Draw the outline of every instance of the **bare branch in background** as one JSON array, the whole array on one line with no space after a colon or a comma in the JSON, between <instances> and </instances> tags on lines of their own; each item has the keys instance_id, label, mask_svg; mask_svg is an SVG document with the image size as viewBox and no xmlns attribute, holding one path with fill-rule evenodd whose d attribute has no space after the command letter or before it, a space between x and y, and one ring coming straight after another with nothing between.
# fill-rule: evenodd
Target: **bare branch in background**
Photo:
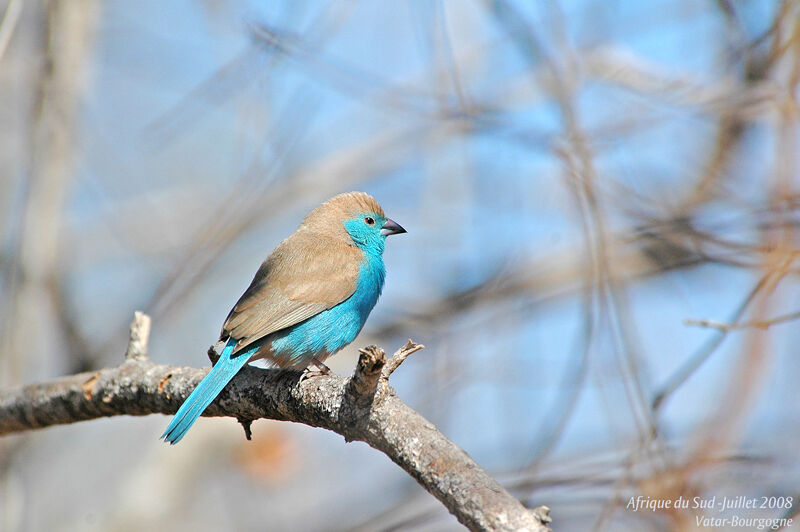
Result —
<instances>
[{"instance_id":1,"label":"bare branch in background","mask_svg":"<svg viewBox=\"0 0 800 532\"><path fill-rule=\"evenodd\" d=\"M51 290L61 273L59 267L63 209L69 193L75 163L74 142L74 125L88 70L98 12L94 0L81 0L74 2L54 2L45 4L46 29L43 33L42 51L45 57L35 88L28 145L27 169L29 173L24 200L20 202L22 213L13 264L9 273L10 295L3 301L8 307L2 329L6 353L2 360L4 369L0 375L11 382L28 373L28 367L41 348L46 351L47 333L52 334L58 327L57 309L51 306ZM7 15L18 9L13 1L8 7Z\"/></svg>"},{"instance_id":2,"label":"bare branch in background","mask_svg":"<svg viewBox=\"0 0 800 532\"><path fill-rule=\"evenodd\" d=\"M23 0L9 0L2 18L0 21L0 61L2 59L17 25L22 9Z\"/></svg>"},{"instance_id":3,"label":"bare branch in background","mask_svg":"<svg viewBox=\"0 0 800 532\"><path fill-rule=\"evenodd\" d=\"M780 324L800 319L800 312L796 312L787 314L764 320L754 320L738 323L722 323L711 320L695 319L687 319L683 321L686 325L717 329L723 331L727 331L750 328L763 329L767 329L774 325Z\"/></svg>"}]
</instances>

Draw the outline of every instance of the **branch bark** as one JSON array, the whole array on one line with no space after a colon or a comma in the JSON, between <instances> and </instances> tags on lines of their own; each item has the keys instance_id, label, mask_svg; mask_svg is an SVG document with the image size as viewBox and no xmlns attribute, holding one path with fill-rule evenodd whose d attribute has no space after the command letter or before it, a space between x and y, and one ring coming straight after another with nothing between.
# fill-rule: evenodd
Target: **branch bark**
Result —
<instances>
[{"instance_id":1,"label":"branch bark","mask_svg":"<svg viewBox=\"0 0 800 532\"><path fill-rule=\"evenodd\" d=\"M472 530L529 531L546 531L549 518L546 506L529 510L513 497L459 447L444 436L428 421L398 398L390 385L377 386L383 370L388 364L383 350L372 346L363 350L354 375L348 380L332 374L303 379L298 372L267 370L246 366L202 415L234 417L246 427L254 420L262 418L297 422L334 431L349 441L362 441L384 453L445 505L460 522ZM209 370L154 364L146 358L146 346L138 346L135 356L128 356L121 366L68 376L54 381L0 391L0 435L110 416L125 415L173 414ZM133 330L144 325L149 329L149 321L137 316L132 325L132 344L145 336ZM420 347L410 341L395 356L403 358ZM395 368L400 360L388 366Z\"/></svg>"}]
</instances>

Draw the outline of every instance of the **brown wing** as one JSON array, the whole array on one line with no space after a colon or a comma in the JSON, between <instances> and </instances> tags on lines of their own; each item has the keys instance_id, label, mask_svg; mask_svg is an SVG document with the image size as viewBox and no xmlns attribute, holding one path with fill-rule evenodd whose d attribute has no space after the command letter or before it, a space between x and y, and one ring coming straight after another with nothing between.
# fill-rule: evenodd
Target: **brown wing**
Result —
<instances>
[{"instance_id":1,"label":"brown wing","mask_svg":"<svg viewBox=\"0 0 800 532\"><path fill-rule=\"evenodd\" d=\"M355 290L363 253L357 248L333 238L306 231L298 231L282 242L260 267L251 284L228 315L221 335L239 339L234 353L262 337L303 321L324 310L331 308L350 297Z\"/></svg>"}]
</instances>

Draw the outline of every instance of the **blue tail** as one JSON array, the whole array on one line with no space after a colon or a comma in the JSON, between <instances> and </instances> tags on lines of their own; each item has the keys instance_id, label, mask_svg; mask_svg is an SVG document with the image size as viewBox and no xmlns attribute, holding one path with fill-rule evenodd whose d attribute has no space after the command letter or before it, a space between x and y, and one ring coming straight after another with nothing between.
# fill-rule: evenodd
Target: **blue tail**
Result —
<instances>
[{"instance_id":1,"label":"blue tail","mask_svg":"<svg viewBox=\"0 0 800 532\"><path fill-rule=\"evenodd\" d=\"M236 344L236 340L229 339L216 363L208 374L200 383L181 406L165 431L160 437L171 444L178 443L202 413L224 388L227 384L247 362L250 357L248 352L240 353L232 359L231 354Z\"/></svg>"}]
</instances>

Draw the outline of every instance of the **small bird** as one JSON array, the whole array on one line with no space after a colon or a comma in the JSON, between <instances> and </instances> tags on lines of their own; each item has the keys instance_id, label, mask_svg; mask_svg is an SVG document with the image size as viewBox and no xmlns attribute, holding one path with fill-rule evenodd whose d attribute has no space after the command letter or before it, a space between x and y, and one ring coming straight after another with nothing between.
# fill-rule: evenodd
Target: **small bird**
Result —
<instances>
[{"instance_id":1,"label":"small bird","mask_svg":"<svg viewBox=\"0 0 800 532\"><path fill-rule=\"evenodd\" d=\"M295 232L278 245L261 265L250 285L229 313L222 329L219 345L224 345L219 358L208 374L184 402L161 437L172 445L179 442L202 413L247 362L263 358L280 368L305 369L312 364L325 373L329 372L323 361L356 339L382 291L385 275L383 256L386 236L407 232L399 224L387 218L376 200L364 192L351 192L335 196L311 211Z\"/></svg>"}]
</instances>

